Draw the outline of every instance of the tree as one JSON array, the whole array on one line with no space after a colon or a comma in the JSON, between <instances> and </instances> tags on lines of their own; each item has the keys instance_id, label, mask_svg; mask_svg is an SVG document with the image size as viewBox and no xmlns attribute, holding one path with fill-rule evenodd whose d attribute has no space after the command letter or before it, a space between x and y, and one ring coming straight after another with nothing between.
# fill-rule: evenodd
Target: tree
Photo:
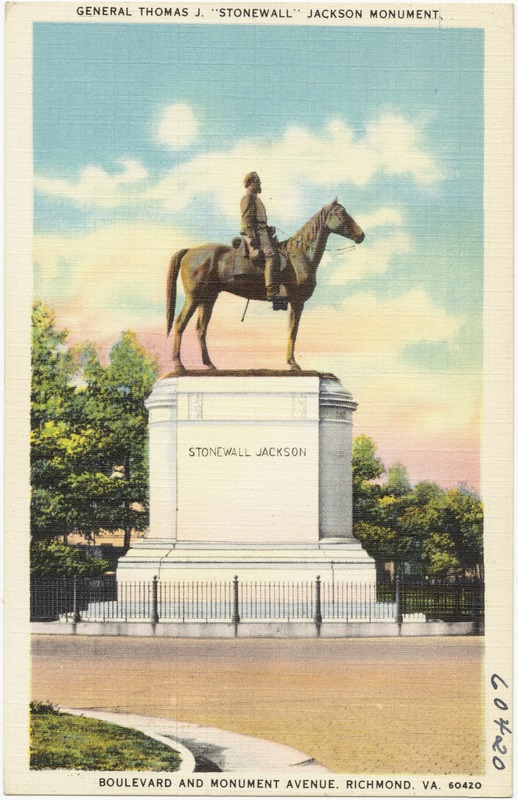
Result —
<instances>
[{"instance_id":1,"label":"tree","mask_svg":"<svg viewBox=\"0 0 518 800\"><path fill-rule=\"evenodd\" d=\"M397 556L400 562L406 561L426 567L424 556L426 542L437 529L439 511L444 501L445 490L437 484L429 481L422 481L413 488L411 486L405 495L399 494L399 501L400 511L397 523L400 536L400 542Z\"/></svg>"},{"instance_id":2,"label":"tree","mask_svg":"<svg viewBox=\"0 0 518 800\"><path fill-rule=\"evenodd\" d=\"M441 505L437 512L437 519L435 529L425 544L424 559L432 573L438 573L454 569L470 570L475 573L480 572L483 561L483 505L479 497L472 491L463 486L460 486L446 491Z\"/></svg>"},{"instance_id":3,"label":"tree","mask_svg":"<svg viewBox=\"0 0 518 800\"><path fill-rule=\"evenodd\" d=\"M74 390L72 386L74 371L74 359L65 344L67 336L67 331L56 331L54 314L45 304L38 302L33 305L32 320L31 432L31 536L36 539L46 539L61 535L65 536L69 527L66 479L71 467L70 453L76 445L70 424L70 413Z\"/></svg>"},{"instance_id":4,"label":"tree","mask_svg":"<svg viewBox=\"0 0 518 800\"><path fill-rule=\"evenodd\" d=\"M403 536L399 522L404 508L404 498L410 489L405 467L399 463L388 470L388 477L385 483L380 483L380 478L386 472L383 463L376 454L376 445L368 436L362 435L354 439L352 457L353 487L353 531L372 558L379 562L393 561L399 563L403 558L403 553L408 549L406 540Z\"/></svg>"},{"instance_id":5,"label":"tree","mask_svg":"<svg viewBox=\"0 0 518 800\"><path fill-rule=\"evenodd\" d=\"M42 426L49 420L62 420L69 408L74 391L71 383L75 370L75 366L73 356L65 344L68 334L67 330L55 331L55 316L51 309L39 300L33 306L32 312L31 375L31 430Z\"/></svg>"},{"instance_id":6,"label":"tree","mask_svg":"<svg viewBox=\"0 0 518 800\"><path fill-rule=\"evenodd\" d=\"M354 528L354 534L360 541L370 556L379 562L389 562L396 560L397 544L397 534L395 530L385 525L363 521L359 521Z\"/></svg>"},{"instance_id":7,"label":"tree","mask_svg":"<svg viewBox=\"0 0 518 800\"><path fill-rule=\"evenodd\" d=\"M376 446L368 436L360 436L354 441L352 458L353 478L353 511L354 533L371 556L379 561L394 561L396 568L405 562L418 563L427 574L441 575L453 570L478 570L482 562L483 512L482 503L475 493L462 486L447 491L434 482L423 481L412 488L405 466L399 462L388 468L385 482L379 481L385 471L381 461L376 454Z\"/></svg>"},{"instance_id":8,"label":"tree","mask_svg":"<svg viewBox=\"0 0 518 800\"><path fill-rule=\"evenodd\" d=\"M103 366L94 347L90 344L70 350L66 345L67 332L55 330L53 313L43 303L35 303L33 315L33 357L31 428L31 481L32 485L31 532L33 539L53 539L75 531L90 539L102 528L109 530L125 528L125 546L129 546L131 529L142 530L148 523L147 457L146 452L147 428L144 401L157 377L158 366L138 343L134 333L126 332L112 348L108 366Z\"/></svg>"},{"instance_id":9,"label":"tree","mask_svg":"<svg viewBox=\"0 0 518 800\"><path fill-rule=\"evenodd\" d=\"M392 482L388 481L378 487L376 502L370 510L368 519L358 521L355 527L355 533L372 557L379 561L394 561L397 567L405 562L418 563L420 559L420 542L424 529L413 524L413 497L411 491L403 492L403 487L400 479Z\"/></svg>"},{"instance_id":10,"label":"tree","mask_svg":"<svg viewBox=\"0 0 518 800\"><path fill-rule=\"evenodd\" d=\"M379 483L375 483L383 474L385 470L383 463L376 455L376 445L366 434L355 438L353 442L352 455L353 509L353 528L356 536L363 542L362 536L366 530L362 528L363 534L356 528L359 523L371 523L375 524L379 521L377 512L380 493Z\"/></svg>"},{"instance_id":11,"label":"tree","mask_svg":"<svg viewBox=\"0 0 518 800\"><path fill-rule=\"evenodd\" d=\"M383 463L376 455L376 446L370 437L363 434L354 439L352 454L352 460L353 480L359 485L369 482L381 477L385 470Z\"/></svg>"},{"instance_id":12,"label":"tree","mask_svg":"<svg viewBox=\"0 0 518 800\"><path fill-rule=\"evenodd\" d=\"M92 558L80 549L57 542L46 542L36 541L31 544L31 579L52 580L74 576L83 577L98 577L106 573L110 566L108 561Z\"/></svg>"},{"instance_id":13,"label":"tree","mask_svg":"<svg viewBox=\"0 0 518 800\"><path fill-rule=\"evenodd\" d=\"M385 493L397 497L401 497L407 494L411 491L411 485L408 476L407 468L400 462L397 462L387 470L387 481L383 488Z\"/></svg>"},{"instance_id":14,"label":"tree","mask_svg":"<svg viewBox=\"0 0 518 800\"><path fill-rule=\"evenodd\" d=\"M31 533L33 540L50 540L62 535L65 543L70 532L85 530L85 520L95 521L94 505L77 491L77 486L85 472L92 472L99 461L99 430L84 416L79 398L79 363L76 352L66 346L67 331L56 331L54 313L39 301L33 308L32 389L31 418Z\"/></svg>"},{"instance_id":15,"label":"tree","mask_svg":"<svg viewBox=\"0 0 518 800\"><path fill-rule=\"evenodd\" d=\"M109 529L123 527L125 532L124 547L129 547L132 529L142 530L148 525L148 474L147 451L147 422L144 401L150 393L158 374L158 365L138 343L134 333L126 331L111 349L109 365L103 369L95 352L89 345L83 352L83 377L86 385L81 397L85 416L94 427L101 432L100 453L103 461L98 466L101 471L96 473L97 487L96 497L104 511L103 527ZM83 481L75 487L81 490L85 487ZM110 480L108 485L105 480L107 476ZM92 475L90 481L92 489Z\"/></svg>"}]
</instances>

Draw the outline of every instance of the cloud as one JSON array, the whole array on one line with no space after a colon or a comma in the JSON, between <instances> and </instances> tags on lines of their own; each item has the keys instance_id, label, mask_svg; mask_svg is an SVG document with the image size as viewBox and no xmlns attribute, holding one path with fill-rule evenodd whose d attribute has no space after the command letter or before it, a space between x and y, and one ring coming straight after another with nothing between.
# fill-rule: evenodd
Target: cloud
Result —
<instances>
[{"instance_id":1,"label":"cloud","mask_svg":"<svg viewBox=\"0 0 518 800\"><path fill-rule=\"evenodd\" d=\"M81 171L78 181L73 183L64 179L35 176L34 186L36 190L44 194L66 198L79 205L86 206L113 207L141 200L143 183L149 178L146 170L139 162L129 159L121 159L117 162L122 166L121 171L111 175L99 167L93 166L88 166Z\"/></svg>"},{"instance_id":2,"label":"cloud","mask_svg":"<svg viewBox=\"0 0 518 800\"><path fill-rule=\"evenodd\" d=\"M146 177L146 170L135 162L123 162L131 167L121 174L112 176L96 167L86 167L76 185L64 180L36 178L36 187L39 191L67 197L77 203L92 205L115 205L134 202L158 204L168 211L180 212L195 198L205 197L225 216L234 218L243 189L242 177L252 169L261 174L264 196L271 219L291 223L305 213L307 187L316 187L329 192L329 202L339 188L349 184L364 188L379 174L406 176L420 185L427 186L440 180L443 174L431 155L425 151L425 132L422 123L409 121L395 114L382 114L368 126L364 135L357 135L345 121L337 119L329 122L318 134L299 126L290 126L279 139L253 139L243 140L226 149L206 151L175 167L152 185L137 184ZM157 134L162 142L176 148L190 144L196 132L196 123L190 107L180 104L168 108L160 121Z\"/></svg>"},{"instance_id":3,"label":"cloud","mask_svg":"<svg viewBox=\"0 0 518 800\"><path fill-rule=\"evenodd\" d=\"M315 364L322 357L329 361L345 358L350 362L367 359L377 363L376 369L383 371L383 363L388 358L402 358L407 347L418 342L453 342L464 322L464 317L449 315L445 309L434 304L423 288L416 288L394 298L379 298L364 291L344 299L337 307L325 306L308 307L303 311L297 343L297 351L304 358L306 367L310 359L312 368L324 368ZM221 352L227 366L243 350L253 355L253 366L267 366L261 358L271 361L276 358L276 366L282 366L287 335L286 315L274 314L266 303L251 303L244 325L239 324L244 300L223 295L216 306L211 324L211 340ZM407 363L405 369L411 372L420 369Z\"/></svg>"},{"instance_id":4,"label":"cloud","mask_svg":"<svg viewBox=\"0 0 518 800\"><path fill-rule=\"evenodd\" d=\"M62 324L74 329L80 337L94 338L116 335L126 328L136 329L155 324L161 330L165 325L165 282L171 255L182 247L192 245L180 230L143 221L110 225L82 235L61 236L48 234L35 236L33 250L36 277L36 296L47 301L59 312Z\"/></svg>"},{"instance_id":5,"label":"cloud","mask_svg":"<svg viewBox=\"0 0 518 800\"><path fill-rule=\"evenodd\" d=\"M300 127L289 127L279 140L248 140L239 142L230 149L200 154L190 161L178 166L145 193L147 199L158 201L171 210L179 211L196 195L206 193L224 215L234 218L242 190L242 177L253 168L262 176L263 194L271 218L287 222L297 219L303 213L306 196L305 188L309 185L329 190L329 202L339 186L349 184L364 188L381 172L408 176L417 183L426 185L440 180L442 176L440 169L423 149L424 133L418 125L392 115L382 115L369 126L366 136L357 138L346 122L337 120L330 122L319 135ZM391 141L395 131L403 137L403 142L396 145ZM408 148L407 157L403 157L404 147ZM397 157L392 159L391 154L394 149ZM347 197L340 199L347 205Z\"/></svg>"},{"instance_id":6,"label":"cloud","mask_svg":"<svg viewBox=\"0 0 518 800\"><path fill-rule=\"evenodd\" d=\"M158 124L156 135L159 142L166 145L173 150L182 150L188 148L193 143L197 136L198 129L198 125L191 107L187 104L179 103L167 107L163 112Z\"/></svg>"},{"instance_id":7,"label":"cloud","mask_svg":"<svg viewBox=\"0 0 518 800\"><path fill-rule=\"evenodd\" d=\"M336 257L333 262L336 266L327 279L327 284L336 286L343 285L352 281L371 276L383 274L389 267L393 256L412 252L412 245L410 237L403 232L397 231L388 236L377 239L370 245L368 238L361 246L346 252L340 264L336 265ZM362 226L365 230L369 230L362 217Z\"/></svg>"},{"instance_id":8,"label":"cloud","mask_svg":"<svg viewBox=\"0 0 518 800\"><path fill-rule=\"evenodd\" d=\"M410 122L400 115L392 113L381 114L380 118L367 126L367 134L365 138L365 145L376 157L380 169L389 174L396 175L407 174L415 176L417 182L426 185L432 184L444 177L431 156L426 153L422 145L423 134L422 123Z\"/></svg>"},{"instance_id":9,"label":"cloud","mask_svg":"<svg viewBox=\"0 0 518 800\"><path fill-rule=\"evenodd\" d=\"M371 213L362 213L358 217L361 221L362 228L367 231L368 231L381 227L388 227L401 226L403 223L403 215L399 209L388 207L383 207Z\"/></svg>"},{"instance_id":10,"label":"cloud","mask_svg":"<svg viewBox=\"0 0 518 800\"><path fill-rule=\"evenodd\" d=\"M418 287L394 298L379 298L366 292L358 293L346 298L335 308L321 306L308 310L308 324L301 345L311 352L316 350L339 355L344 353L354 356L370 354L377 357L384 357L389 353L400 353L410 344L422 341L433 342L449 341L458 333L464 321L463 317L449 315L444 308L436 306L424 289Z\"/></svg>"}]
</instances>

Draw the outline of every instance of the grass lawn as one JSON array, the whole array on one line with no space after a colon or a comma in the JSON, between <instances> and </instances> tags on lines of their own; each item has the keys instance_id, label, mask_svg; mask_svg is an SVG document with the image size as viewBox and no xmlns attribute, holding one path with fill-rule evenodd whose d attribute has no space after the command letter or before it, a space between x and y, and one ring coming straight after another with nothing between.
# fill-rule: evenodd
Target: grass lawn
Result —
<instances>
[{"instance_id":1,"label":"grass lawn","mask_svg":"<svg viewBox=\"0 0 518 800\"><path fill-rule=\"evenodd\" d=\"M31 709L31 732L30 765L31 769L65 769L88 770L137 770L170 771L178 770L182 758L176 751L138 731L85 717L79 717L60 713L52 707L37 706L37 710Z\"/></svg>"}]
</instances>

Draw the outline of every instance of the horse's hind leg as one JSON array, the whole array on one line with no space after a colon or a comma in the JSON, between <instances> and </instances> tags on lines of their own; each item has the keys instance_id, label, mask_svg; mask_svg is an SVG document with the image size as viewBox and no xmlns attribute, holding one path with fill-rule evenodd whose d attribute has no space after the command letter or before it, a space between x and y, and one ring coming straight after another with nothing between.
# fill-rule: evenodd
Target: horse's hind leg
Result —
<instances>
[{"instance_id":1,"label":"horse's hind leg","mask_svg":"<svg viewBox=\"0 0 518 800\"><path fill-rule=\"evenodd\" d=\"M207 347L206 340L206 336L208 325L210 321L214 305L216 301L216 297L210 300L207 300L200 304L198 314L197 329L201 350L203 364L209 368L216 369L210 358Z\"/></svg>"},{"instance_id":2,"label":"horse's hind leg","mask_svg":"<svg viewBox=\"0 0 518 800\"><path fill-rule=\"evenodd\" d=\"M198 304L199 303L190 296L186 296L184 305L174 324L173 366L177 371L185 371L180 357L182 335Z\"/></svg>"}]
</instances>

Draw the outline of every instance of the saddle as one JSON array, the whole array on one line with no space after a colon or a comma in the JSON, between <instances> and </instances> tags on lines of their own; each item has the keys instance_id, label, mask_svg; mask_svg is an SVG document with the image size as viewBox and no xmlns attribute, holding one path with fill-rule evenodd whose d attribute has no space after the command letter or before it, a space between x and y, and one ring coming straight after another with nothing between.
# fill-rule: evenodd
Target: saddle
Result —
<instances>
[{"instance_id":1,"label":"saddle","mask_svg":"<svg viewBox=\"0 0 518 800\"><path fill-rule=\"evenodd\" d=\"M261 270L264 269L264 256L262 251L252 246L252 243L249 237L242 234L239 236L235 236L232 240L232 247L239 252L239 254L251 262L254 266Z\"/></svg>"},{"instance_id":2,"label":"saddle","mask_svg":"<svg viewBox=\"0 0 518 800\"><path fill-rule=\"evenodd\" d=\"M250 238L244 234L242 234L233 238L231 243L234 249L237 249L243 257L251 261L254 266L263 269L265 261L263 252L253 246ZM278 248L279 244L276 234L276 228L270 225L269 232L274 245Z\"/></svg>"},{"instance_id":3,"label":"saddle","mask_svg":"<svg viewBox=\"0 0 518 800\"><path fill-rule=\"evenodd\" d=\"M253 247L250 238L242 234L241 236L237 236L233 238L231 243L233 248L237 250L244 258L250 261L255 267L264 267L264 257L261 251Z\"/></svg>"}]
</instances>

